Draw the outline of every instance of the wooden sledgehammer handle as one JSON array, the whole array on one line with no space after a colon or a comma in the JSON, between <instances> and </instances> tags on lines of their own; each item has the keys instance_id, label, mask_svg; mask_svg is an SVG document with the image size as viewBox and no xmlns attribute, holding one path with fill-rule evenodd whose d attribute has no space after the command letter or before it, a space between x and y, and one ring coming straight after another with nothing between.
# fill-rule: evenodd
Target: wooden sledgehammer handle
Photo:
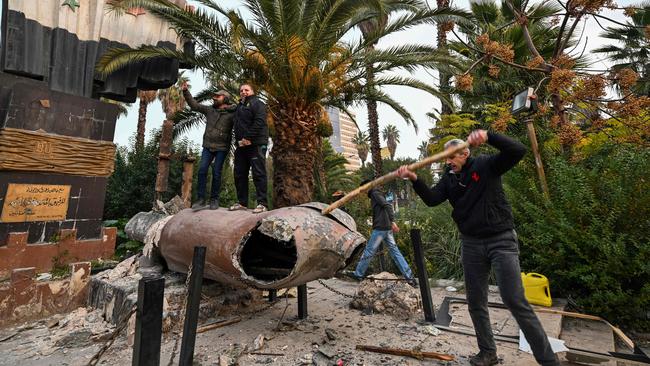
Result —
<instances>
[{"instance_id":1,"label":"wooden sledgehammer handle","mask_svg":"<svg viewBox=\"0 0 650 366\"><path fill-rule=\"evenodd\" d=\"M382 185L397 178L396 172L391 172L361 186L350 192L343 197L322 210L322 215L327 215L332 211L344 205L361 193L364 193L377 186ZM414 171L440 160L445 159L469 147L468 142L465 142L426 158L422 160L409 165L408 168L410 171Z\"/></svg>"}]
</instances>

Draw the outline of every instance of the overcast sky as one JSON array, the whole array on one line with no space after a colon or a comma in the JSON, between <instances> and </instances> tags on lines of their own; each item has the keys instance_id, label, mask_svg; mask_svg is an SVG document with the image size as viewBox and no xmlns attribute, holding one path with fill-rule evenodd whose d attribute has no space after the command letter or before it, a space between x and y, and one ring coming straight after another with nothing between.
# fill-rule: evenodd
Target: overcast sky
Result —
<instances>
[{"instance_id":1,"label":"overcast sky","mask_svg":"<svg viewBox=\"0 0 650 366\"><path fill-rule=\"evenodd\" d=\"M419 129L418 133L393 111L387 106L380 104L378 109L380 129L389 124L395 124L400 132L400 143L397 149L396 156L417 158L419 154L416 148L420 143L428 138L428 131L434 124L426 117L426 113L440 108L440 101L425 92L403 87L387 87L386 92L402 103L415 119ZM412 43L435 45L436 35L435 26L423 25L387 37L380 42L378 47L388 47L401 44ZM114 142L121 145L127 145L134 134L136 130L138 114L138 101L129 108L128 116L118 119ZM585 29L582 42L587 42L587 52L608 42L598 37L601 30L593 19L589 19L584 25ZM148 106L147 123L147 140L151 129L160 127L164 118L160 103L156 101ZM190 78L190 83L195 94L206 86L201 72L186 72ZM367 114L365 104L352 109L356 114L358 124L362 129L367 130ZM434 72L420 70L412 75L421 81L432 84L437 84ZM201 143L203 131L203 125L187 133L188 137L197 144ZM618 21L625 22L626 20L621 11L606 10L606 15ZM241 6L242 0L227 0L223 2L226 7L234 8ZM618 5L622 7L640 3L640 1L618 0ZM469 0L456 0L453 5L464 8L468 8ZM606 67L603 62L599 62L592 66L598 68ZM600 20L603 26L615 26L615 24ZM431 6L435 8L435 0L428 0ZM598 60L595 55L592 60Z\"/></svg>"}]
</instances>

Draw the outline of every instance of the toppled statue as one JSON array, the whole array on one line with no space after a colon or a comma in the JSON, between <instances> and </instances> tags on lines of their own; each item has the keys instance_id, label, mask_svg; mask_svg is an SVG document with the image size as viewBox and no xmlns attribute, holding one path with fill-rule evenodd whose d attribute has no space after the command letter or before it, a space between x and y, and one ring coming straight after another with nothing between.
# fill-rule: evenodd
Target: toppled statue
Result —
<instances>
[{"instance_id":1,"label":"toppled statue","mask_svg":"<svg viewBox=\"0 0 650 366\"><path fill-rule=\"evenodd\" d=\"M188 208L170 217L154 213L140 213L130 220L125 230L131 238L145 242L144 255L154 256L158 251L171 270L186 273L191 262L194 246L205 246L207 250L204 277L235 286L251 286L262 289L275 289L291 287L322 278L329 278L352 261L365 241L364 237L356 231L356 224L348 214L340 210L336 210L325 216L320 213L326 204L314 202L255 214L248 211L206 210L195 212Z\"/></svg>"}]
</instances>

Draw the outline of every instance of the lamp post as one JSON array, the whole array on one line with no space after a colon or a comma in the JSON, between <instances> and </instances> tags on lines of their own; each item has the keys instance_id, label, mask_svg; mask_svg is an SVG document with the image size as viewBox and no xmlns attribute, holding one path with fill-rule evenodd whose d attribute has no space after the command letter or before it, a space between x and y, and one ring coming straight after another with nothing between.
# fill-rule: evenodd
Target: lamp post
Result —
<instances>
[{"instance_id":1,"label":"lamp post","mask_svg":"<svg viewBox=\"0 0 650 366\"><path fill-rule=\"evenodd\" d=\"M536 107L536 96L532 87L528 87L528 88L515 95L512 106L511 111L513 115L516 115L524 113L527 117L525 120L528 136L531 143L531 147L534 156L536 168L540 183L544 195L548 200L549 196L548 186L545 175L544 169L539 151L537 139L532 117L530 117L530 112L534 111Z\"/></svg>"}]
</instances>

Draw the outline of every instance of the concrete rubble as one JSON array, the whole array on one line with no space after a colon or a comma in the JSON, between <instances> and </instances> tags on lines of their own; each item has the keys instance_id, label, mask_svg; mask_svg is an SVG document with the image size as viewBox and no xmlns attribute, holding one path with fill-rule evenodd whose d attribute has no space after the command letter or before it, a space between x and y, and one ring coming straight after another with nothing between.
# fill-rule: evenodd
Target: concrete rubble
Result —
<instances>
[{"instance_id":1,"label":"concrete rubble","mask_svg":"<svg viewBox=\"0 0 650 366\"><path fill-rule=\"evenodd\" d=\"M419 290L412 287L395 275L387 272L383 272L374 275L370 278L364 279L360 284L356 295L350 305L352 308L360 310L366 313L372 313L389 314L404 319L410 318L419 310Z\"/></svg>"}]
</instances>

